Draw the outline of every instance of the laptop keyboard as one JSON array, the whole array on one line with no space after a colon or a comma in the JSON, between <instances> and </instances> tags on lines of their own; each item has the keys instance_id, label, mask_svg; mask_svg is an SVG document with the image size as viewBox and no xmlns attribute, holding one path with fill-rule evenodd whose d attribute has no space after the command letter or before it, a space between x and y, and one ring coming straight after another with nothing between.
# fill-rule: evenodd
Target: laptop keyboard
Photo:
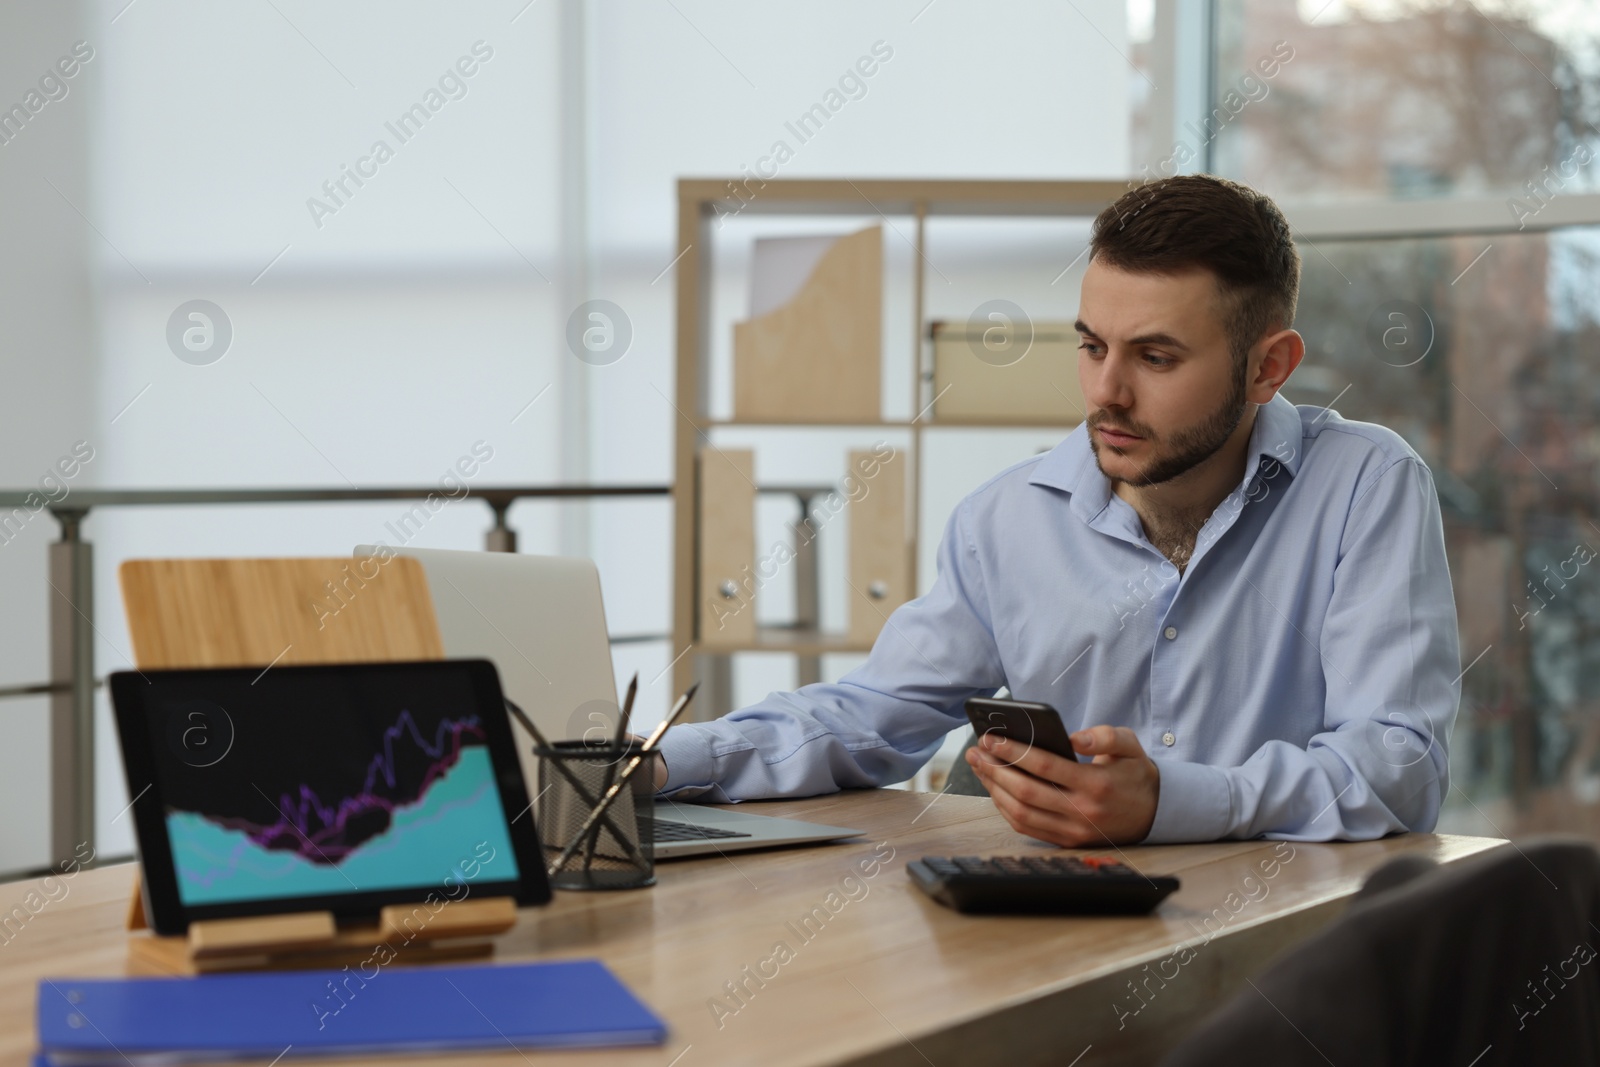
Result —
<instances>
[{"instance_id":1,"label":"laptop keyboard","mask_svg":"<svg viewBox=\"0 0 1600 1067\"><path fill-rule=\"evenodd\" d=\"M652 820L653 828L653 841L658 844L663 843L689 842L700 840L740 838L751 837L749 833L692 824L671 820L656 818Z\"/></svg>"}]
</instances>

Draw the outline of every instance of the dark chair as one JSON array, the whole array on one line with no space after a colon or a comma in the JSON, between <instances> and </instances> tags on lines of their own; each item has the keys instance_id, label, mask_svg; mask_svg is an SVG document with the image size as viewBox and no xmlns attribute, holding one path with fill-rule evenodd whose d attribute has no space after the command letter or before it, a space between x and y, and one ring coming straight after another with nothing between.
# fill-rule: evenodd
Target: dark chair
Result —
<instances>
[{"instance_id":1,"label":"dark chair","mask_svg":"<svg viewBox=\"0 0 1600 1067\"><path fill-rule=\"evenodd\" d=\"M1547 839L1513 845L1444 869L1405 856L1376 871L1342 918L1279 960L1206 1021L1163 1063L1168 1067L1252 1064L1381 1067L1423 1064L1481 1067L1503 1064L1600 1063L1600 852L1585 841Z\"/></svg>"},{"instance_id":2,"label":"dark chair","mask_svg":"<svg viewBox=\"0 0 1600 1067\"><path fill-rule=\"evenodd\" d=\"M974 747L977 739L974 732L967 740L951 768L942 792L949 794L977 796L989 796L988 792L966 761L966 752Z\"/></svg>"}]
</instances>

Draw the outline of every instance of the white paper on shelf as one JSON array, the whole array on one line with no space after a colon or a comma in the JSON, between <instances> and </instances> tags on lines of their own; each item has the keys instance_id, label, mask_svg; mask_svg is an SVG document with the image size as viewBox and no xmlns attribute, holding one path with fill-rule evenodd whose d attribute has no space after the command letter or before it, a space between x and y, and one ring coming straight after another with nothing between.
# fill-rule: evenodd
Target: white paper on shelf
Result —
<instances>
[{"instance_id":1,"label":"white paper on shelf","mask_svg":"<svg viewBox=\"0 0 1600 1067\"><path fill-rule=\"evenodd\" d=\"M810 235L806 236L761 238L755 239L750 274L750 318L756 318L786 304L796 296L823 256L843 235Z\"/></svg>"}]
</instances>

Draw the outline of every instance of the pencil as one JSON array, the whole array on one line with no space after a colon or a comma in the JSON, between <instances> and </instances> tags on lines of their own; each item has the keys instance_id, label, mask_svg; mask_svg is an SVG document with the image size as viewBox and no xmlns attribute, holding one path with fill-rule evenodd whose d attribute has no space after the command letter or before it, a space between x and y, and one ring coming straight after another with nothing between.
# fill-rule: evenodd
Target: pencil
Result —
<instances>
[{"instance_id":1,"label":"pencil","mask_svg":"<svg viewBox=\"0 0 1600 1067\"><path fill-rule=\"evenodd\" d=\"M635 672L627 691L624 703L619 716L613 746L615 758L607 763L604 784L601 790L609 790L614 781L617 765L623 757L624 751L623 744L638 686L638 672ZM590 832L585 848L583 870L587 873L591 868L593 858L601 831L601 827L598 823Z\"/></svg>"}]
</instances>

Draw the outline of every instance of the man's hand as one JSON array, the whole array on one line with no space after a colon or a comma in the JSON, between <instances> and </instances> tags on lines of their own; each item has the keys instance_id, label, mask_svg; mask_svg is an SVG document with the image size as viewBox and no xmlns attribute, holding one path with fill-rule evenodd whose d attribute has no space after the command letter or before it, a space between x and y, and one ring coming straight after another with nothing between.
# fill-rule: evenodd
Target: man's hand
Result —
<instances>
[{"instance_id":1,"label":"man's hand","mask_svg":"<svg viewBox=\"0 0 1600 1067\"><path fill-rule=\"evenodd\" d=\"M1100 725L1070 735L1076 752L1093 758L1088 764L1074 762L1032 746L988 733L965 756L1009 824L1021 834L1064 847L1135 843L1147 836L1154 821L1159 793L1159 771L1130 729Z\"/></svg>"}]
</instances>

